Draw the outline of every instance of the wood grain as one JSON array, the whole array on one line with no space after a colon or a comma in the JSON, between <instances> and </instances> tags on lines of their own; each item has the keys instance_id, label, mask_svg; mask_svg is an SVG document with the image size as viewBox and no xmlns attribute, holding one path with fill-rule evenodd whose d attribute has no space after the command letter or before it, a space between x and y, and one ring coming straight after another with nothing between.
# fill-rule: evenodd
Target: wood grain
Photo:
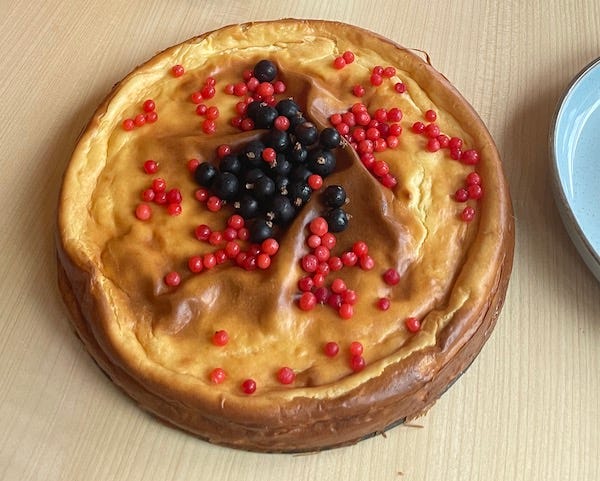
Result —
<instances>
[{"instance_id":1,"label":"wood grain","mask_svg":"<svg viewBox=\"0 0 600 481\"><path fill-rule=\"evenodd\" d=\"M600 286L579 258L560 221L550 190L548 132L557 101L573 75L600 54L600 5L596 0L502 1L318 1L288 2L264 0L194 2L51 0L37 4L1 1L0 29L3 38L0 139L2 147L0 186L1 215L0 345L0 480L147 480L170 479L271 480L287 479L354 480L448 480L531 479L592 481L600 478ZM515 264L507 301L495 331L472 367L415 427L401 427L351 447L302 456L252 454L213 446L167 428L142 413L101 374L70 330L55 282L54 241L56 202L62 174L78 135L98 103L115 82L154 53L194 35L230 23L284 17L326 18L355 23L430 54L434 66L448 77L477 110L490 129L505 162L513 196L517 229Z\"/></svg>"}]
</instances>

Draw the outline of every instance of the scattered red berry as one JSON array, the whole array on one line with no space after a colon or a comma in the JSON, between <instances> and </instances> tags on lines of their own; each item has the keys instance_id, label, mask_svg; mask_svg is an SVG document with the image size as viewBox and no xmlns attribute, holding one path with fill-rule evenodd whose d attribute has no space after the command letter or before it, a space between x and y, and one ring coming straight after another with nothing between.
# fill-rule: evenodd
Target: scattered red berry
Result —
<instances>
[{"instance_id":1,"label":"scattered red berry","mask_svg":"<svg viewBox=\"0 0 600 481\"><path fill-rule=\"evenodd\" d=\"M322 217L317 217L311 221L309 225L310 232L316 235L321 236L328 232L328 225L326 220Z\"/></svg>"},{"instance_id":2,"label":"scattered red berry","mask_svg":"<svg viewBox=\"0 0 600 481\"><path fill-rule=\"evenodd\" d=\"M217 346L222 346L226 345L229 341L229 335L227 331L225 330L218 330L213 334L212 339L213 344Z\"/></svg>"},{"instance_id":3,"label":"scattered red berry","mask_svg":"<svg viewBox=\"0 0 600 481\"><path fill-rule=\"evenodd\" d=\"M476 150L472 149L462 151L462 155L460 159L462 163L469 165L476 165L479 161L479 154Z\"/></svg>"},{"instance_id":4,"label":"scattered red berry","mask_svg":"<svg viewBox=\"0 0 600 481\"><path fill-rule=\"evenodd\" d=\"M188 259L188 267L190 271L194 273L198 273L202 271L203 269L203 264L202 257L198 256L193 256Z\"/></svg>"},{"instance_id":5,"label":"scattered red berry","mask_svg":"<svg viewBox=\"0 0 600 481\"><path fill-rule=\"evenodd\" d=\"M298 302L300 309L307 311L311 310L317 305L315 294L311 292L304 292L301 296Z\"/></svg>"},{"instance_id":6,"label":"scattered red berry","mask_svg":"<svg viewBox=\"0 0 600 481\"><path fill-rule=\"evenodd\" d=\"M353 316L354 312L354 307L350 304L346 303L342 303L339 308L338 312L339 316L343 319L349 319Z\"/></svg>"},{"instance_id":7,"label":"scattered red berry","mask_svg":"<svg viewBox=\"0 0 600 481\"><path fill-rule=\"evenodd\" d=\"M405 84L401 82L397 82L394 86L394 89L397 93L401 93L399 94L406 92L406 88Z\"/></svg>"},{"instance_id":8,"label":"scattered red berry","mask_svg":"<svg viewBox=\"0 0 600 481\"><path fill-rule=\"evenodd\" d=\"M210 211L215 212L219 211L222 207L223 203L222 200L215 196L210 196L207 200L207 207Z\"/></svg>"},{"instance_id":9,"label":"scattered red berry","mask_svg":"<svg viewBox=\"0 0 600 481\"><path fill-rule=\"evenodd\" d=\"M427 121L430 122L434 122L437 118L437 114L433 109L432 111L431 109L426 111L424 116Z\"/></svg>"},{"instance_id":10,"label":"scattered red berry","mask_svg":"<svg viewBox=\"0 0 600 481\"><path fill-rule=\"evenodd\" d=\"M339 350L339 346L336 342L330 341L331 342L327 342L324 346L324 353L329 357L334 357L338 354Z\"/></svg>"},{"instance_id":11,"label":"scattered red berry","mask_svg":"<svg viewBox=\"0 0 600 481\"><path fill-rule=\"evenodd\" d=\"M216 368L211 371L210 376L210 380L215 384L220 384L225 381L226 377L226 372L221 368Z\"/></svg>"},{"instance_id":12,"label":"scattered red berry","mask_svg":"<svg viewBox=\"0 0 600 481\"><path fill-rule=\"evenodd\" d=\"M342 57L346 63L347 64L353 63L355 59L355 56L353 52L351 51L345 51L342 56Z\"/></svg>"},{"instance_id":13,"label":"scattered red berry","mask_svg":"<svg viewBox=\"0 0 600 481\"><path fill-rule=\"evenodd\" d=\"M350 366L353 371L356 372L362 371L366 366L366 362L365 360L362 356L358 355L359 356L351 356L350 361Z\"/></svg>"},{"instance_id":14,"label":"scattered red berry","mask_svg":"<svg viewBox=\"0 0 600 481\"><path fill-rule=\"evenodd\" d=\"M316 190L320 189L323 185L323 179L320 175L316 174L313 174L309 176L307 181L312 190Z\"/></svg>"},{"instance_id":15,"label":"scattered red berry","mask_svg":"<svg viewBox=\"0 0 600 481\"><path fill-rule=\"evenodd\" d=\"M469 195L468 191L464 188L461 188L456 191L454 195L454 199L458 202L465 202L469 199Z\"/></svg>"},{"instance_id":16,"label":"scattered red berry","mask_svg":"<svg viewBox=\"0 0 600 481\"><path fill-rule=\"evenodd\" d=\"M349 350L351 355L354 356L359 356L363 354L364 349L363 344L357 341L353 341L350 345Z\"/></svg>"},{"instance_id":17,"label":"scattered red berry","mask_svg":"<svg viewBox=\"0 0 600 481\"><path fill-rule=\"evenodd\" d=\"M162 192L166 191L166 182L164 179L160 178L155 178L152 183L152 189L153 189L155 193Z\"/></svg>"},{"instance_id":18,"label":"scattered red berry","mask_svg":"<svg viewBox=\"0 0 600 481\"><path fill-rule=\"evenodd\" d=\"M279 248L279 244L276 239L272 238L266 238L261 244L261 251L271 256L275 255L278 252Z\"/></svg>"},{"instance_id":19,"label":"scattered red berry","mask_svg":"<svg viewBox=\"0 0 600 481\"><path fill-rule=\"evenodd\" d=\"M384 68L382 75L385 78L390 78L396 75L396 70L394 67L390 66Z\"/></svg>"},{"instance_id":20,"label":"scattered red berry","mask_svg":"<svg viewBox=\"0 0 600 481\"><path fill-rule=\"evenodd\" d=\"M255 392L257 387L256 382L252 379L247 379L242 383L241 388L244 393L249 395L254 393Z\"/></svg>"},{"instance_id":21,"label":"scattered red berry","mask_svg":"<svg viewBox=\"0 0 600 481\"><path fill-rule=\"evenodd\" d=\"M361 85L359 84L355 84L352 89L352 93L357 97L362 97L364 96L366 92L365 88Z\"/></svg>"},{"instance_id":22,"label":"scattered red berry","mask_svg":"<svg viewBox=\"0 0 600 481\"><path fill-rule=\"evenodd\" d=\"M379 298L376 304L379 310L385 311L389 309L391 305L391 302L389 298Z\"/></svg>"},{"instance_id":23,"label":"scattered red berry","mask_svg":"<svg viewBox=\"0 0 600 481\"><path fill-rule=\"evenodd\" d=\"M122 126L125 131L130 131L134 129L135 127L135 123L133 119L129 118L123 121Z\"/></svg>"},{"instance_id":24,"label":"scattered red berry","mask_svg":"<svg viewBox=\"0 0 600 481\"><path fill-rule=\"evenodd\" d=\"M400 281L400 275L399 273L396 269L392 268L388 268L383 274L383 279L385 283L391 286L397 285Z\"/></svg>"},{"instance_id":25,"label":"scattered red berry","mask_svg":"<svg viewBox=\"0 0 600 481\"><path fill-rule=\"evenodd\" d=\"M334 279L331 285L331 291L335 293L340 294L346 291L347 287L344 281L340 278L335 278L337 279Z\"/></svg>"},{"instance_id":26,"label":"scattered red berry","mask_svg":"<svg viewBox=\"0 0 600 481\"><path fill-rule=\"evenodd\" d=\"M346 66L346 62L343 56L339 56L335 58L333 62L333 67L336 69L342 69Z\"/></svg>"},{"instance_id":27,"label":"scattered red berry","mask_svg":"<svg viewBox=\"0 0 600 481\"><path fill-rule=\"evenodd\" d=\"M473 184L468 186L467 190L469 198L472 199L477 200L481 198L483 194L483 192L482 187L478 184Z\"/></svg>"},{"instance_id":28,"label":"scattered red berry","mask_svg":"<svg viewBox=\"0 0 600 481\"><path fill-rule=\"evenodd\" d=\"M466 180L466 184L469 185L480 185L481 183L481 179L480 175L476 172L472 172L467 175Z\"/></svg>"},{"instance_id":29,"label":"scattered red berry","mask_svg":"<svg viewBox=\"0 0 600 481\"><path fill-rule=\"evenodd\" d=\"M474 208L470 206L466 206L463 210L460 215L461 219L465 222L470 222L474 219L475 213L475 212Z\"/></svg>"},{"instance_id":30,"label":"scattered red berry","mask_svg":"<svg viewBox=\"0 0 600 481\"><path fill-rule=\"evenodd\" d=\"M277 376L280 383L287 385L293 383L295 379L296 376L294 372L291 368L287 367L282 367L278 372Z\"/></svg>"},{"instance_id":31,"label":"scattered red berry","mask_svg":"<svg viewBox=\"0 0 600 481\"><path fill-rule=\"evenodd\" d=\"M375 264L375 262L373 258L367 254L364 255L359 257L359 262L361 269L366 270L370 270L374 268Z\"/></svg>"},{"instance_id":32,"label":"scattered red berry","mask_svg":"<svg viewBox=\"0 0 600 481\"><path fill-rule=\"evenodd\" d=\"M156 107L155 102L151 99L147 99L143 104L143 110L146 112L150 112L154 111Z\"/></svg>"},{"instance_id":33,"label":"scattered red berry","mask_svg":"<svg viewBox=\"0 0 600 481\"><path fill-rule=\"evenodd\" d=\"M410 332L414 333L418 332L421 328L421 324L419 320L415 317L410 317L405 320L405 324L407 328Z\"/></svg>"},{"instance_id":34,"label":"scattered red berry","mask_svg":"<svg viewBox=\"0 0 600 481\"><path fill-rule=\"evenodd\" d=\"M174 271L167 273L164 278L164 281L166 285L171 287L175 287L179 285L181 281L181 278L178 272Z\"/></svg>"},{"instance_id":35,"label":"scattered red berry","mask_svg":"<svg viewBox=\"0 0 600 481\"><path fill-rule=\"evenodd\" d=\"M138 204L138 205L135 210L135 214L138 219L144 221L150 219L152 215L152 211L151 207L147 204L141 203L143 204Z\"/></svg>"},{"instance_id":36,"label":"scattered red berry","mask_svg":"<svg viewBox=\"0 0 600 481\"><path fill-rule=\"evenodd\" d=\"M184 73L185 71L183 66L178 64L179 65L174 65L171 70L174 77L181 77Z\"/></svg>"},{"instance_id":37,"label":"scattered red berry","mask_svg":"<svg viewBox=\"0 0 600 481\"><path fill-rule=\"evenodd\" d=\"M169 203L167 207L167 211L169 215L173 216L177 216L181 214L182 212L182 208L181 204L177 203Z\"/></svg>"}]
</instances>

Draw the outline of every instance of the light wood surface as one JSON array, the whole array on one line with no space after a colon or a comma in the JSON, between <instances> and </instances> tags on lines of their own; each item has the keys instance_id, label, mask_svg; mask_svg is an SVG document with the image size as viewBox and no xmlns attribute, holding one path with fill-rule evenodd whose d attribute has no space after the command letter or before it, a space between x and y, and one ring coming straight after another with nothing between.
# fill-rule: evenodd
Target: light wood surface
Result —
<instances>
[{"instance_id":1,"label":"light wood surface","mask_svg":"<svg viewBox=\"0 0 600 481\"><path fill-rule=\"evenodd\" d=\"M560 221L550 189L548 133L555 106L571 77L600 54L600 3L596 0L479 1L258 0L232 1L77 0L32 2L0 0L0 37L2 41L0 97L1 190L0 369L0 480L322 480L600 480L600 286L580 259ZM369 28L404 45L429 52L433 65L448 77L479 112L497 142L511 186L516 217L517 237L514 269L506 303L494 333L470 369L415 426L399 427L355 446L304 456L254 454L213 446L166 427L142 412L104 377L72 333L56 284L54 234L57 197L62 174L78 136L94 109L115 82L154 53L197 34L231 23L283 17L336 19Z\"/></svg>"}]
</instances>

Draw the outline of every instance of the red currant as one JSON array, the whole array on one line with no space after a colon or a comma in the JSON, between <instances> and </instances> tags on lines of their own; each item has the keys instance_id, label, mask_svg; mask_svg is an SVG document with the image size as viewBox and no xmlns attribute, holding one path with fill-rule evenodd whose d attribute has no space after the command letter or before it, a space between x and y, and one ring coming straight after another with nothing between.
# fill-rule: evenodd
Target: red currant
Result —
<instances>
[{"instance_id":1,"label":"red currant","mask_svg":"<svg viewBox=\"0 0 600 481\"><path fill-rule=\"evenodd\" d=\"M174 77L181 77L185 72L185 70L183 66L178 64L176 65L174 65L171 70Z\"/></svg>"},{"instance_id":2,"label":"red currant","mask_svg":"<svg viewBox=\"0 0 600 481\"><path fill-rule=\"evenodd\" d=\"M278 372L277 376L280 383L285 384L285 385L290 384L294 382L296 376L294 372L291 368L287 367L282 367Z\"/></svg>"},{"instance_id":3,"label":"red currant","mask_svg":"<svg viewBox=\"0 0 600 481\"><path fill-rule=\"evenodd\" d=\"M474 208L470 206L466 206L463 210L460 215L461 219L465 222L470 222L474 219L475 213L475 212Z\"/></svg>"},{"instance_id":4,"label":"red currant","mask_svg":"<svg viewBox=\"0 0 600 481\"><path fill-rule=\"evenodd\" d=\"M339 316L343 319L349 319L353 316L354 312L354 308L351 304L345 303L342 302L339 308L338 312Z\"/></svg>"},{"instance_id":5,"label":"red currant","mask_svg":"<svg viewBox=\"0 0 600 481\"><path fill-rule=\"evenodd\" d=\"M203 269L203 264L202 257L198 256L193 256L188 259L188 267L190 271L194 273L198 273L202 271Z\"/></svg>"},{"instance_id":6,"label":"red currant","mask_svg":"<svg viewBox=\"0 0 600 481\"><path fill-rule=\"evenodd\" d=\"M389 298L379 298L376 303L377 306L379 310L385 311L389 309L391 305L391 302Z\"/></svg>"},{"instance_id":7,"label":"red currant","mask_svg":"<svg viewBox=\"0 0 600 481\"><path fill-rule=\"evenodd\" d=\"M326 356L330 357L334 357L338 354L339 350L339 346L336 342L330 341L325 344L323 349Z\"/></svg>"},{"instance_id":8,"label":"red currant","mask_svg":"<svg viewBox=\"0 0 600 481\"><path fill-rule=\"evenodd\" d=\"M304 292L299 299L298 304L300 308L304 311L308 311L313 309L317 305L315 294L311 292Z\"/></svg>"},{"instance_id":9,"label":"red currant","mask_svg":"<svg viewBox=\"0 0 600 481\"><path fill-rule=\"evenodd\" d=\"M146 112L150 112L154 111L156 107L155 102L151 99L147 99L143 104L143 110Z\"/></svg>"},{"instance_id":10,"label":"red currant","mask_svg":"<svg viewBox=\"0 0 600 481\"><path fill-rule=\"evenodd\" d=\"M366 362L365 360L362 356L358 355L359 356L351 356L350 361L350 366L353 371L356 372L362 371L366 366Z\"/></svg>"},{"instance_id":11,"label":"red currant","mask_svg":"<svg viewBox=\"0 0 600 481\"><path fill-rule=\"evenodd\" d=\"M418 332L421 328L421 324L419 320L415 317L410 317L405 320L405 324L407 328L410 332L414 333Z\"/></svg>"},{"instance_id":12,"label":"red currant","mask_svg":"<svg viewBox=\"0 0 600 481\"><path fill-rule=\"evenodd\" d=\"M316 217L310 222L309 226L310 232L316 235L321 236L328 232L328 225L326 220L322 217Z\"/></svg>"},{"instance_id":13,"label":"red currant","mask_svg":"<svg viewBox=\"0 0 600 481\"><path fill-rule=\"evenodd\" d=\"M229 335L227 331L225 330L218 330L213 334L212 341L214 345L219 346L225 346L229 341Z\"/></svg>"},{"instance_id":14,"label":"red currant","mask_svg":"<svg viewBox=\"0 0 600 481\"><path fill-rule=\"evenodd\" d=\"M138 204L138 205L135 210L135 214L138 219L144 221L145 221L151 218L152 214L152 212L151 207L147 204L141 203L143 204Z\"/></svg>"},{"instance_id":15,"label":"red currant","mask_svg":"<svg viewBox=\"0 0 600 481\"><path fill-rule=\"evenodd\" d=\"M385 283L391 286L397 285L400 281L400 275L399 273L396 269L392 268L388 268L383 274L383 279Z\"/></svg>"},{"instance_id":16,"label":"red currant","mask_svg":"<svg viewBox=\"0 0 600 481\"><path fill-rule=\"evenodd\" d=\"M317 190L321 188L323 184L323 179L320 175L316 174L313 174L309 176L307 181L312 190Z\"/></svg>"},{"instance_id":17,"label":"red currant","mask_svg":"<svg viewBox=\"0 0 600 481\"><path fill-rule=\"evenodd\" d=\"M346 63L347 64L353 63L355 59L355 56L353 52L351 51L345 51L342 56L342 57Z\"/></svg>"},{"instance_id":18,"label":"red currant","mask_svg":"<svg viewBox=\"0 0 600 481\"><path fill-rule=\"evenodd\" d=\"M174 271L167 273L164 278L164 281L166 285L171 287L175 287L179 285L181 281L181 278L178 272Z\"/></svg>"},{"instance_id":19,"label":"red currant","mask_svg":"<svg viewBox=\"0 0 600 481\"><path fill-rule=\"evenodd\" d=\"M358 84L356 84L352 89L352 93L357 97L363 97L365 94L365 89L362 85Z\"/></svg>"},{"instance_id":20,"label":"red currant","mask_svg":"<svg viewBox=\"0 0 600 481\"><path fill-rule=\"evenodd\" d=\"M129 118L123 121L122 126L125 131L130 131L134 129L135 127L135 123L133 119Z\"/></svg>"},{"instance_id":21,"label":"red currant","mask_svg":"<svg viewBox=\"0 0 600 481\"><path fill-rule=\"evenodd\" d=\"M333 67L337 69L342 69L346 66L346 62L342 55L338 57L336 57L333 62Z\"/></svg>"},{"instance_id":22,"label":"red currant","mask_svg":"<svg viewBox=\"0 0 600 481\"><path fill-rule=\"evenodd\" d=\"M253 394L256 390L257 386L256 382L252 379L248 379L244 380L241 387L243 392L248 395Z\"/></svg>"},{"instance_id":23,"label":"red currant","mask_svg":"<svg viewBox=\"0 0 600 481\"><path fill-rule=\"evenodd\" d=\"M351 355L355 356L359 356L363 354L364 349L363 344L357 341L353 341L350 345L349 350Z\"/></svg>"},{"instance_id":24,"label":"red currant","mask_svg":"<svg viewBox=\"0 0 600 481\"><path fill-rule=\"evenodd\" d=\"M271 256L275 255L278 251L279 247L279 244L276 239L272 238L266 238L261 244L261 248L260 248L262 252L270 256Z\"/></svg>"},{"instance_id":25,"label":"red currant","mask_svg":"<svg viewBox=\"0 0 600 481\"><path fill-rule=\"evenodd\" d=\"M211 371L210 376L210 380L215 384L220 384L225 381L226 377L226 373L224 369L220 368L216 368Z\"/></svg>"}]
</instances>

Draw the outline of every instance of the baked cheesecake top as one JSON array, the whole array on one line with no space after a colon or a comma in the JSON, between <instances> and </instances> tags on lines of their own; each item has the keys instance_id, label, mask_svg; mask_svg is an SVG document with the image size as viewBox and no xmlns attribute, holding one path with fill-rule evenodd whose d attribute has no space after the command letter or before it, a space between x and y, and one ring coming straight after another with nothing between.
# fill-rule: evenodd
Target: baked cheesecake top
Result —
<instances>
[{"instance_id":1,"label":"baked cheesecake top","mask_svg":"<svg viewBox=\"0 0 600 481\"><path fill-rule=\"evenodd\" d=\"M502 171L492 139L476 114L443 77L413 53L369 32L335 23L283 21L229 26L166 50L128 75L107 97L84 132L65 175L59 214L60 248L69 260L67 272L84 272L90 278L82 297L83 311L94 318L92 329L102 349L150 390L163 389L193 404L200 399L217 410L229 405L268 405L278 400L335 398L379 377L389 366L403 366L405 375L398 385L382 386L369 402L426 381L442 367L438 354L456 355L487 310L489 292L498 281L510 208ZM321 131L339 131L343 140L333 151L336 166L331 174L310 179L310 200L299 202L290 223L273 229L270 246L248 240L250 221L236 218L236 200L221 201L209 184L198 184L197 164L218 165L227 154L241 158L250 143L286 126L259 128L247 112L252 101L276 107L278 101L290 98L297 104L305 120ZM343 229L323 236L321 219L331 212L323 193L328 186L340 186L345 193ZM273 80L257 81L257 64L263 60L276 66ZM238 182L247 188L248 180L239 175Z\"/></svg>"}]
</instances>

